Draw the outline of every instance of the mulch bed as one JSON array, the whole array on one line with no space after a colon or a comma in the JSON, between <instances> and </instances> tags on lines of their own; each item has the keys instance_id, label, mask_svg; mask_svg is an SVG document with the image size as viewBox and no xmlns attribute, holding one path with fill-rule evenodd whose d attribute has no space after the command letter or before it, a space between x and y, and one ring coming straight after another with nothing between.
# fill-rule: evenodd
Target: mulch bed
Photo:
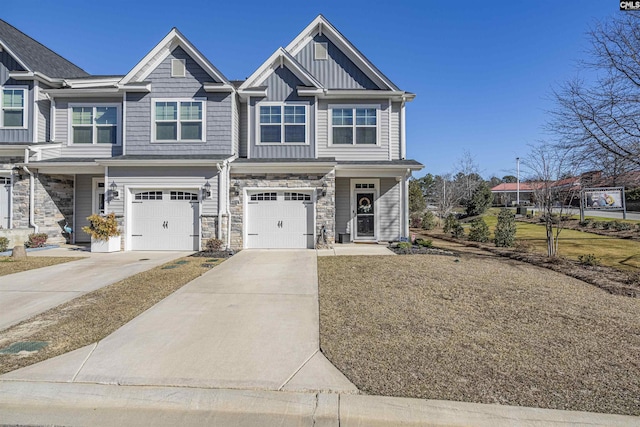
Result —
<instances>
[{"instance_id":1,"label":"mulch bed","mask_svg":"<svg viewBox=\"0 0 640 427\"><path fill-rule=\"evenodd\" d=\"M605 266L593 266L583 265L576 261L561 257L548 257L543 254L525 251L518 251L513 248L499 248L492 245L456 239L446 234L435 231L421 232L426 236L457 243L467 246L481 249L503 257L525 262L552 270L583 281L596 286L612 294L636 298L640 298L640 272L631 273Z\"/></svg>"}]
</instances>

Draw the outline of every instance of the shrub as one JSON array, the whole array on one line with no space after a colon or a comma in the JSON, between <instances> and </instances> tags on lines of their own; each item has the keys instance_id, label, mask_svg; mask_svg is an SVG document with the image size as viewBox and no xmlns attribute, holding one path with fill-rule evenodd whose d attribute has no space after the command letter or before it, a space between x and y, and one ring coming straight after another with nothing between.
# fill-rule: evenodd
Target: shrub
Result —
<instances>
[{"instance_id":1,"label":"shrub","mask_svg":"<svg viewBox=\"0 0 640 427\"><path fill-rule=\"evenodd\" d=\"M579 221L579 226L582 227L589 227L587 226L591 225L592 221L591 219L586 219L582 221Z\"/></svg>"},{"instance_id":2,"label":"shrub","mask_svg":"<svg viewBox=\"0 0 640 427\"><path fill-rule=\"evenodd\" d=\"M444 225L443 229L444 233L449 233L453 229L456 224L460 224L458 220L454 214L449 214L445 219Z\"/></svg>"},{"instance_id":3,"label":"shrub","mask_svg":"<svg viewBox=\"0 0 640 427\"><path fill-rule=\"evenodd\" d=\"M590 266L596 266L599 264L599 260L597 258L594 254L587 254L585 255L579 255L578 257L578 261L581 265Z\"/></svg>"},{"instance_id":4,"label":"shrub","mask_svg":"<svg viewBox=\"0 0 640 427\"><path fill-rule=\"evenodd\" d=\"M533 251L533 245L528 241L516 240L514 244L514 249L516 252L523 253L528 253Z\"/></svg>"},{"instance_id":5,"label":"shrub","mask_svg":"<svg viewBox=\"0 0 640 427\"><path fill-rule=\"evenodd\" d=\"M605 221L607 222L602 222L602 229L607 230L608 230L614 227L613 226L614 221Z\"/></svg>"},{"instance_id":6,"label":"shrub","mask_svg":"<svg viewBox=\"0 0 640 427\"><path fill-rule=\"evenodd\" d=\"M451 233L452 237L456 238L457 239L462 239L465 235L464 229L460 222L456 220L456 222L453 226Z\"/></svg>"},{"instance_id":7,"label":"shrub","mask_svg":"<svg viewBox=\"0 0 640 427\"><path fill-rule=\"evenodd\" d=\"M420 214L412 214L410 220L411 228L421 228L422 224L422 220L421 216L418 215Z\"/></svg>"},{"instance_id":8,"label":"shrub","mask_svg":"<svg viewBox=\"0 0 640 427\"><path fill-rule=\"evenodd\" d=\"M427 211L423 214L422 219L422 223L421 225L423 229L427 230L431 230L435 228L437 223L437 220L435 215L430 211Z\"/></svg>"},{"instance_id":9,"label":"shrub","mask_svg":"<svg viewBox=\"0 0 640 427\"><path fill-rule=\"evenodd\" d=\"M501 209L499 214L497 223L494 234L494 242L497 247L512 247L515 241L516 226L514 213L506 209Z\"/></svg>"},{"instance_id":10,"label":"shrub","mask_svg":"<svg viewBox=\"0 0 640 427\"><path fill-rule=\"evenodd\" d=\"M631 228L631 224L624 222L614 221L613 224L613 228L617 231L623 231L630 230Z\"/></svg>"},{"instance_id":11,"label":"shrub","mask_svg":"<svg viewBox=\"0 0 640 427\"><path fill-rule=\"evenodd\" d=\"M416 239L414 243L419 246L430 248L434 246L433 245L432 240L425 239L419 238L420 239Z\"/></svg>"},{"instance_id":12,"label":"shrub","mask_svg":"<svg viewBox=\"0 0 640 427\"><path fill-rule=\"evenodd\" d=\"M401 252L407 254L411 253L412 244L409 242L401 242L397 245Z\"/></svg>"},{"instance_id":13,"label":"shrub","mask_svg":"<svg viewBox=\"0 0 640 427\"><path fill-rule=\"evenodd\" d=\"M3 252L7 250L8 248L9 242L8 238L3 236L4 237L0 237L0 252Z\"/></svg>"},{"instance_id":14,"label":"shrub","mask_svg":"<svg viewBox=\"0 0 640 427\"><path fill-rule=\"evenodd\" d=\"M604 223L601 221L594 221L591 225L592 228L597 229L603 229L604 227Z\"/></svg>"},{"instance_id":15,"label":"shrub","mask_svg":"<svg viewBox=\"0 0 640 427\"><path fill-rule=\"evenodd\" d=\"M484 243L489 241L490 235L489 228L483 218L477 218L470 222L471 227L468 238L472 241Z\"/></svg>"},{"instance_id":16,"label":"shrub","mask_svg":"<svg viewBox=\"0 0 640 427\"><path fill-rule=\"evenodd\" d=\"M44 247L49 236L45 233L33 233L29 234L28 239L24 246L28 248L35 248Z\"/></svg>"},{"instance_id":17,"label":"shrub","mask_svg":"<svg viewBox=\"0 0 640 427\"><path fill-rule=\"evenodd\" d=\"M217 252L221 251L225 243L221 240L216 238L211 238L206 241L205 247L207 251L212 252Z\"/></svg>"},{"instance_id":18,"label":"shrub","mask_svg":"<svg viewBox=\"0 0 640 427\"><path fill-rule=\"evenodd\" d=\"M96 214L90 215L87 219L91 225L82 227L82 231L90 235L94 240L103 241L108 241L110 237L115 237L120 235L116 218L114 213L110 213L109 215L103 216Z\"/></svg>"}]
</instances>

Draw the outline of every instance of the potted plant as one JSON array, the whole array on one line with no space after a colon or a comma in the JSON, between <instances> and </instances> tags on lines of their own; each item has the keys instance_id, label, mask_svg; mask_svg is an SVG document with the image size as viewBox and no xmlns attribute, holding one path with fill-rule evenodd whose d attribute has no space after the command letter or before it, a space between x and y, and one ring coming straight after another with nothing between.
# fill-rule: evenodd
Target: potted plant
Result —
<instances>
[{"instance_id":1,"label":"potted plant","mask_svg":"<svg viewBox=\"0 0 640 427\"><path fill-rule=\"evenodd\" d=\"M121 243L120 233L114 212L107 215L102 215L94 214L86 218L90 223L90 225L82 227L82 230L91 236L91 252L115 252L120 251Z\"/></svg>"}]
</instances>

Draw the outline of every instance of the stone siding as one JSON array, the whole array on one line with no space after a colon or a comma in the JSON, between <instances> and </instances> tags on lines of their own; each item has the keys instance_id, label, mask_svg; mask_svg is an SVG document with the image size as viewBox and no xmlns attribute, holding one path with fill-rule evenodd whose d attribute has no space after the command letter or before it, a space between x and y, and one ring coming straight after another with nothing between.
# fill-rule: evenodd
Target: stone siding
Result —
<instances>
[{"instance_id":1,"label":"stone siding","mask_svg":"<svg viewBox=\"0 0 640 427\"><path fill-rule=\"evenodd\" d=\"M73 176L67 175L54 175L38 174L36 178L35 187L35 209L34 214L35 220L35 224L39 226L39 232L49 234L48 243L65 243L67 238L63 231L65 224L73 225L74 189L74 181Z\"/></svg>"},{"instance_id":2,"label":"stone siding","mask_svg":"<svg viewBox=\"0 0 640 427\"><path fill-rule=\"evenodd\" d=\"M335 171L324 174L273 174L269 173L255 174L231 174L229 194L231 221L231 248L236 249L243 249L243 223L244 189L248 187L286 189L310 187L318 189L315 206L316 210L316 239L325 229L326 243L322 242L317 246L332 246L335 241ZM326 187L326 196L321 194Z\"/></svg>"}]
</instances>

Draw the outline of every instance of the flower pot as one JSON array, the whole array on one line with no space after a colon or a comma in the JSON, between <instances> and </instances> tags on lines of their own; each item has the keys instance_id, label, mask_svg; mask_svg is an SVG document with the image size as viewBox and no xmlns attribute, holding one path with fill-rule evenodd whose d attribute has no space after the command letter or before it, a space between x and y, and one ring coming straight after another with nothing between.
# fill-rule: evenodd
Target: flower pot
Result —
<instances>
[{"instance_id":1,"label":"flower pot","mask_svg":"<svg viewBox=\"0 0 640 427\"><path fill-rule=\"evenodd\" d=\"M121 236L116 236L114 237L110 237L107 241L101 240L97 240L91 237L91 252L103 253L116 252L120 251L121 245Z\"/></svg>"}]
</instances>

